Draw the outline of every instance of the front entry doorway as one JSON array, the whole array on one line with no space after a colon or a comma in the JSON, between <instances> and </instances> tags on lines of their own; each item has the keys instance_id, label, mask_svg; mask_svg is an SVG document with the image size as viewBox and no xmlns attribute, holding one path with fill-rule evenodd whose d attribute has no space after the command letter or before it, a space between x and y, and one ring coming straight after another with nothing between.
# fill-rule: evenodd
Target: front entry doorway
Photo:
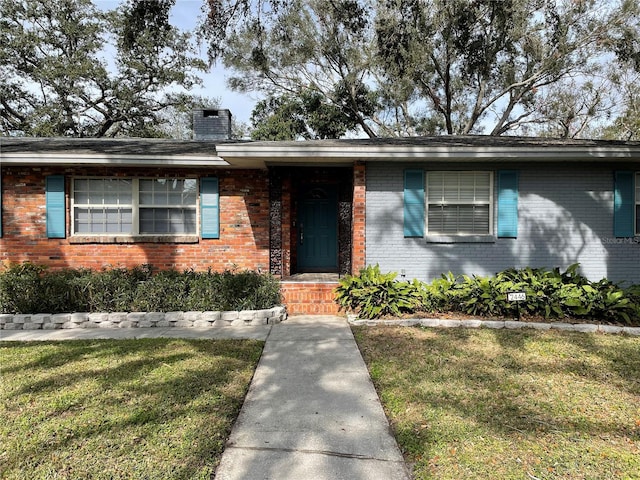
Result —
<instances>
[{"instance_id":1,"label":"front entry doorway","mask_svg":"<svg viewBox=\"0 0 640 480\"><path fill-rule=\"evenodd\" d=\"M313 185L303 191L298 204L298 217L297 268L298 272L338 272L338 223L337 190L335 185L325 185L321 186Z\"/></svg>"}]
</instances>

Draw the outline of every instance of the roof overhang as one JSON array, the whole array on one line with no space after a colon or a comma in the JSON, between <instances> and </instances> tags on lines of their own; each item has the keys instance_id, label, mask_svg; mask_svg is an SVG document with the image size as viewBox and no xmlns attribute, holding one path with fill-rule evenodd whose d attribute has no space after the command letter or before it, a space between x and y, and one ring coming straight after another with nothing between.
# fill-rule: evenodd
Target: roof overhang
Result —
<instances>
[{"instance_id":1,"label":"roof overhang","mask_svg":"<svg viewBox=\"0 0 640 480\"><path fill-rule=\"evenodd\" d=\"M192 140L132 139L91 139L0 137L0 164L5 165L28 165L154 167L256 169L265 169L271 166L297 165L302 166L348 166L358 161L377 162L490 162L494 163L531 161L538 162L640 162L640 142L533 138L527 137L445 136L441 137L422 137L258 142L248 141L228 141L216 142Z\"/></svg>"},{"instance_id":2,"label":"roof overhang","mask_svg":"<svg viewBox=\"0 0 640 480\"><path fill-rule=\"evenodd\" d=\"M25 165L29 166L44 165L71 166L105 166L148 167L164 167L168 166L175 167L228 167L229 163L218 156L200 156L178 155L158 156L136 155L114 155L95 153L83 154L70 153L66 154L42 152L40 153L0 153L0 164L5 165Z\"/></svg>"},{"instance_id":3,"label":"roof overhang","mask_svg":"<svg viewBox=\"0 0 640 480\"><path fill-rule=\"evenodd\" d=\"M270 144L266 142L252 144L231 144L219 146L217 150L218 154L231 164L261 161L268 165L350 164L356 161L383 162L413 162L436 161L459 162L507 162L532 160L541 162L602 161L640 161L640 146L548 146L526 147L522 146L506 147L484 146L364 145L351 144L345 145L321 145L315 146L307 144L295 145Z\"/></svg>"},{"instance_id":4,"label":"roof overhang","mask_svg":"<svg viewBox=\"0 0 640 480\"><path fill-rule=\"evenodd\" d=\"M230 164L218 155L216 149L217 143L212 141L159 139L153 138L95 138L91 137L81 138L53 137L0 137L0 163L8 165L23 165L36 166L40 165L73 166L109 166L150 168L175 167L185 168L198 167L216 167L229 168Z\"/></svg>"}]
</instances>

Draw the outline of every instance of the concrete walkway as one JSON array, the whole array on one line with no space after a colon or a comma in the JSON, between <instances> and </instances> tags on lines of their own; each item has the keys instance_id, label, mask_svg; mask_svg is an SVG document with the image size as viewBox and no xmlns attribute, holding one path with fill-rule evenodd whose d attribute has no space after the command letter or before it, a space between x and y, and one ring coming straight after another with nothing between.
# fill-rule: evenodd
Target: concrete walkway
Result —
<instances>
[{"instance_id":1,"label":"concrete walkway","mask_svg":"<svg viewBox=\"0 0 640 480\"><path fill-rule=\"evenodd\" d=\"M108 339L171 338L204 339L247 339L266 340L271 329L271 325L255 326L224 327L216 328L199 328L195 327L183 328L174 327L132 328L87 328L44 330L0 330L0 341L50 341L73 340Z\"/></svg>"},{"instance_id":2,"label":"concrete walkway","mask_svg":"<svg viewBox=\"0 0 640 480\"><path fill-rule=\"evenodd\" d=\"M216 480L293 480L297 479L334 480L409 479L408 473L361 356L345 319L331 316L296 316L272 327L262 356L240 414L234 426L216 475Z\"/></svg>"},{"instance_id":3,"label":"concrete walkway","mask_svg":"<svg viewBox=\"0 0 640 480\"><path fill-rule=\"evenodd\" d=\"M406 480L410 478L350 329L345 319L333 316L298 316L275 325L211 328L143 328L0 331L0 340L31 341L50 341L77 339L150 338L248 338L266 340L264 350L239 416L234 426L216 475L215 480L325 480Z\"/></svg>"}]
</instances>

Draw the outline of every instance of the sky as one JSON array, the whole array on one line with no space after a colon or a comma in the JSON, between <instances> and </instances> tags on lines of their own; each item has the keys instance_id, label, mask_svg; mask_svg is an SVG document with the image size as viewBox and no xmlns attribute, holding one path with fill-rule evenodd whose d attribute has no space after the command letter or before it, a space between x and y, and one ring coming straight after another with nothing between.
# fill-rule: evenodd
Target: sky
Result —
<instances>
[{"instance_id":1,"label":"sky","mask_svg":"<svg viewBox=\"0 0 640 480\"><path fill-rule=\"evenodd\" d=\"M226 80L228 73L219 62L208 72L199 74L203 81L202 87L195 87L190 92L194 94L210 97L219 98L220 102L219 107L229 109L235 121L248 124L251 112L259 98L230 91L226 86ZM182 30L192 30L196 25L201 9L204 0L176 0L175 5L171 13L171 24ZM114 9L120 4L120 0L94 0L94 4L104 10ZM202 46L202 57L206 59L206 47Z\"/></svg>"}]
</instances>

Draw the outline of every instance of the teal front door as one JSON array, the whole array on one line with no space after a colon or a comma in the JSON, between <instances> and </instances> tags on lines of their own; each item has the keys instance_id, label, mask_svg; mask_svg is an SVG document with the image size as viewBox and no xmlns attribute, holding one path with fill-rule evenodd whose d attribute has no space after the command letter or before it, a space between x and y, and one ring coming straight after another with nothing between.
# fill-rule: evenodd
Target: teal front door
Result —
<instances>
[{"instance_id":1,"label":"teal front door","mask_svg":"<svg viewBox=\"0 0 640 480\"><path fill-rule=\"evenodd\" d=\"M299 272L334 272L338 270L337 245L338 241L337 234L337 196L335 188L329 187L311 187L303 194L299 203L298 222L298 236L297 263Z\"/></svg>"}]
</instances>

